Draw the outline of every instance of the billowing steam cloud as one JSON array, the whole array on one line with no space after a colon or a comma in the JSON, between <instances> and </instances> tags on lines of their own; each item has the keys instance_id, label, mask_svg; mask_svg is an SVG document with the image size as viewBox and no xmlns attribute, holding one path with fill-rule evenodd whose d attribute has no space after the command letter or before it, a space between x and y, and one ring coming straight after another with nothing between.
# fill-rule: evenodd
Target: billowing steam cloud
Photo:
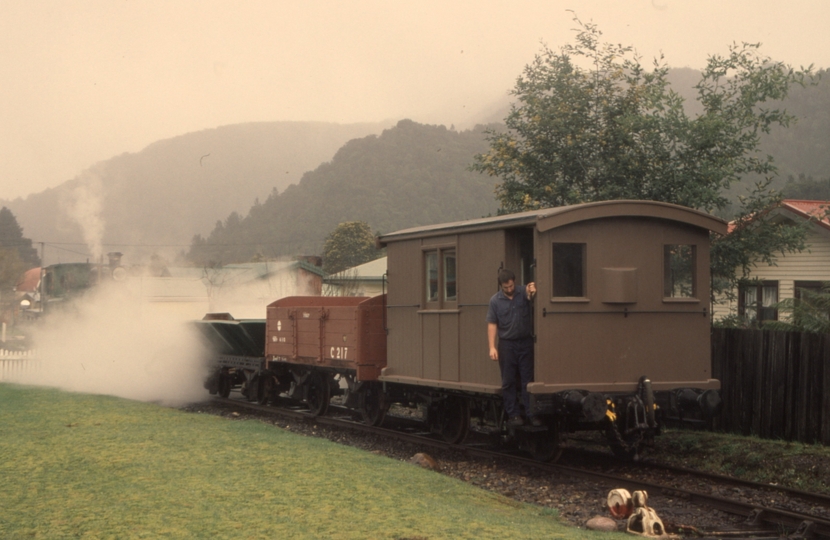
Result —
<instances>
[{"instance_id":1,"label":"billowing steam cloud","mask_svg":"<svg viewBox=\"0 0 830 540\"><path fill-rule=\"evenodd\" d=\"M93 261L97 262L101 259L103 252L102 246L104 226L102 215L103 193L103 187L100 176L93 170L87 170L81 175L79 183L72 193L72 200L67 210L70 217L77 221L81 228L85 241L93 256Z\"/></svg>"},{"instance_id":2,"label":"billowing steam cloud","mask_svg":"<svg viewBox=\"0 0 830 540\"><path fill-rule=\"evenodd\" d=\"M196 336L180 316L166 315L164 310L154 309L113 282L96 288L79 300L62 308L61 312L52 312L33 336L40 360L38 369L16 376L11 382L51 386L71 391L112 395L138 400L174 405L198 401L208 396L202 384L208 371L204 362L205 354Z\"/></svg>"}]
</instances>

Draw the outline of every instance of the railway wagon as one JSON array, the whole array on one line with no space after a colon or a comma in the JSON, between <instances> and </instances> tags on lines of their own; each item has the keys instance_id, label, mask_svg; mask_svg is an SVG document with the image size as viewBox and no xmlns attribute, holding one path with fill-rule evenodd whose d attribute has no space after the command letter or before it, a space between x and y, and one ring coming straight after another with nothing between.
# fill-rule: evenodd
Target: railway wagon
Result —
<instances>
[{"instance_id":1,"label":"railway wagon","mask_svg":"<svg viewBox=\"0 0 830 540\"><path fill-rule=\"evenodd\" d=\"M583 430L602 431L616 454L635 458L643 443L658 433L664 419L694 420L713 416L720 405L719 384L710 373L709 249L710 233L726 234L726 221L677 205L646 201L607 201L408 229L380 236L376 242L387 249L389 293L372 298L338 297L288 297L268 305L266 321L204 320L205 330L221 353L207 387L225 397L237 385L248 399L265 403L283 398L306 404L312 414L324 414L332 396L343 396L342 404L361 413L365 422L380 425L390 404L419 409L428 428L453 444L464 440L471 428L527 450L539 459L556 458L568 433ZM533 303L535 378L528 386L531 410L524 413L542 420L541 425L512 426L505 422L498 365L489 358L485 317L491 296L498 290L497 275L504 268L515 270L518 285L535 281L537 293ZM225 314L208 318L233 319Z\"/></svg>"},{"instance_id":2,"label":"railway wagon","mask_svg":"<svg viewBox=\"0 0 830 540\"><path fill-rule=\"evenodd\" d=\"M237 320L229 313L208 313L199 321L194 321L195 327L201 336L203 344L212 353L213 369L204 385L212 393L227 398L233 387L240 386L251 399L256 399L258 386L254 384L264 368L264 356L266 323L264 319L253 319Z\"/></svg>"},{"instance_id":3,"label":"railway wagon","mask_svg":"<svg viewBox=\"0 0 830 540\"><path fill-rule=\"evenodd\" d=\"M367 423L380 425L389 407L377 378L386 362L386 347L384 297L334 297L306 296L281 298L267 306L266 319L235 320L230 313L209 313L200 321L194 323L209 354L211 372L204 385L212 393L226 398L235 387L249 400L265 404L285 399L291 402L304 403L312 415L325 414L332 397L343 396L343 406L359 411Z\"/></svg>"},{"instance_id":4,"label":"railway wagon","mask_svg":"<svg viewBox=\"0 0 830 540\"><path fill-rule=\"evenodd\" d=\"M661 414L691 417L714 414L719 405L719 383L710 373L710 232L726 234L727 222L702 212L671 204L647 201L606 201L408 229L380 236L377 245L387 248L389 289L387 303L388 361L380 376L393 401L410 401L412 396L428 394L439 404L440 428L448 439L461 439L470 415L501 427L499 395L501 384L498 364L489 359L485 318L490 297L498 290L497 275L503 267L515 271L517 284L536 283L537 293L534 301L535 379L529 386L532 414L543 419L545 426L519 429L532 452L543 455L555 452L567 432L585 429L604 430L617 454L635 455L642 441L659 431Z\"/></svg>"},{"instance_id":5,"label":"railway wagon","mask_svg":"<svg viewBox=\"0 0 830 540\"><path fill-rule=\"evenodd\" d=\"M306 401L312 414L324 414L333 395L344 395L346 407L360 410L367 422L376 425L381 423L387 408L380 395L381 390L377 380L382 368L386 366L385 296L373 297L287 297L271 303L267 308L265 351L266 373L275 374L271 379L263 379L264 392L269 393L283 389L288 380L288 395Z\"/></svg>"}]
</instances>

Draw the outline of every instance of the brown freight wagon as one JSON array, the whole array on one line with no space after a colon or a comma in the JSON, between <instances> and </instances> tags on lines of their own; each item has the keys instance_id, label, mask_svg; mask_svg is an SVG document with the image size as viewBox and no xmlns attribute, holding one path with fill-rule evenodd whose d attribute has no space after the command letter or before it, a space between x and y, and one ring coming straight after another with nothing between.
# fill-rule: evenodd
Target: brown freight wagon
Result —
<instances>
[{"instance_id":1,"label":"brown freight wagon","mask_svg":"<svg viewBox=\"0 0 830 540\"><path fill-rule=\"evenodd\" d=\"M671 204L647 201L606 201L409 229L378 237L378 243L387 249L389 286L387 312L388 361L379 378L387 384L440 389L477 413L475 396L499 396L501 383L498 365L489 359L485 318L490 298L498 289L497 276L501 268L513 269L518 285L534 281L538 291L533 305L535 344L535 382L530 384L532 414L544 416L551 431L572 430L616 420L616 438L623 440L655 427L653 399L657 398L667 413L692 401L710 412L717 404L719 383L710 373L710 232L726 234L726 222L702 212Z\"/></svg>"},{"instance_id":2,"label":"brown freight wagon","mask_svg":"<svg viewBox=\"0 0 830 540\"><path fill-rule=\"evenodd\" d=\"M265 349L266 369L275 373L290 372L289 394L294 394L308 402L312 414L323 414L332 394L346 393L346 404L363 409L357 402L367 390L367 384L377 380L382 368L386 366L386 346L384 296L370 297L346 297L307 296L282 298L267 306ZM378 415L382 411L368 411L370 415ZM382 417L372 419L372 423L379 423ZM340 380L345 387L341 389Z\"/></svg>"}]
</instances>

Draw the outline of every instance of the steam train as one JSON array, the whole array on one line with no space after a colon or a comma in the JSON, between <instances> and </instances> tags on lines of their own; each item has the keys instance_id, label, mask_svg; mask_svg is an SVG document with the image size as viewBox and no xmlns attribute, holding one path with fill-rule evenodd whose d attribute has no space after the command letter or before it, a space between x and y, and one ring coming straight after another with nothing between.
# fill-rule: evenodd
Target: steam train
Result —
<instances>
[{"instance_id":1,"label":"steam train","mask_svg":"<svg viewBox=\"0 0 830 540\"><path fill-rule=\"evenodd\" d=\"M632 458L669 420L704 421L716 414L720 406L719 381L711 378L709 288L710 233L726 234L727 222L693 209L651 201L604 201L407 229L377 237L378 246L387 248L388 293L374 297L287 297L268 305L265 320L234 320L229 314L210 314L197 324L214 352L213 369L205 387L226 398L233 387L263 404L281 397L304 403L313 415L324 414L335 395L370 424L380 425L391 405L420 409L429 429L451 443L461 443L472 429L495 434L543 460L556 459L570 433L586 430L603 432L616 455ZM533 305L535 380L527 386L531 399L528 414L542 419L542 426L510 426L504 416L499 366L489 358L485 318L490 298L498 289L497 274L504 267L515 271L517 285L535 281L537 290Z\"/></svg>"}]
</instances>

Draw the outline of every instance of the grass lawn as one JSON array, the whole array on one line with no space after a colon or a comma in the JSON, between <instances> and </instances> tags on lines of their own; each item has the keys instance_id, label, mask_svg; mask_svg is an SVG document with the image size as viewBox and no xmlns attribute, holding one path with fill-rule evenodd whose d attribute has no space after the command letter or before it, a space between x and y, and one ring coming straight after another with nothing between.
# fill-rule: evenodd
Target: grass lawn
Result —
<instances>
[{"instance_id":1,"label":"grass lawn","mask_svg":"<svg viewBox=\"0 0 830 540\"><path fill-rule=\"evenodd\" d=\"M103 538L379 538L402 539L475 538L596 538L609 536L570 528L559 523L552 511L521 504L430 471L317 438L307 438L255 421L232 421L208 415L190 414L156 405L103 396L66 393L57 390L0 384L0 539Z\"/></svg>"}]
</instances>

